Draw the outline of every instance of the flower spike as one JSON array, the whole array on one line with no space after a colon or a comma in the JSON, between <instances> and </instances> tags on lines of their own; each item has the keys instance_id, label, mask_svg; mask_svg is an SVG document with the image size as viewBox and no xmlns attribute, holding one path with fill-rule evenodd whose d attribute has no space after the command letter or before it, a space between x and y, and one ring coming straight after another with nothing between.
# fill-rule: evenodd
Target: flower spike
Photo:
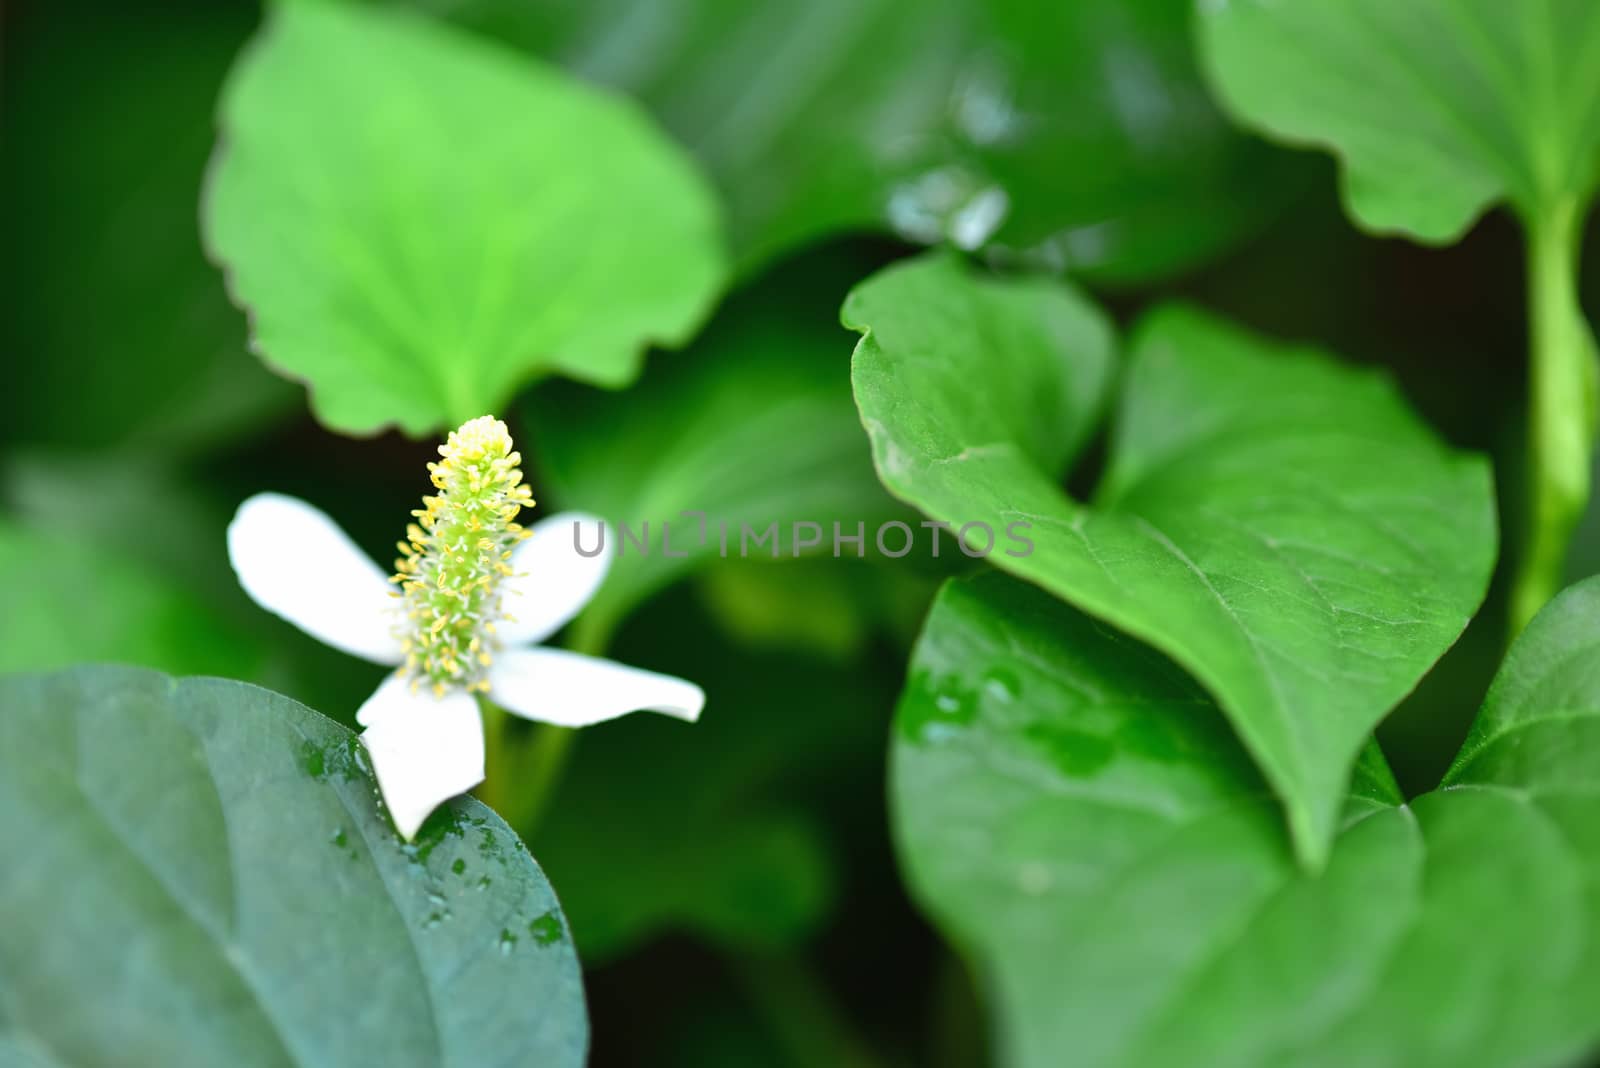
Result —
<instances>
[{"instance_id":1,"label":"flower spike","mask_svg":"<svg viewBox=\"0 0 1600 1068\"><path fill-rule=\"evenodd\" d=\"M516 520L520 510L534 503L519 466L521 461L504 422L485 415L462 424L439 448L441 461L427 465L437 495L425 496L400 550L393 581L400 585L406 613L400 638L406 659L400 670L417 687L426 683L438 697L455 687L487 692L487 669L492 663L489 638L496 620L505 618L500 581L512 574L512 549L529 534Z\"/></svg>"}]
</instances>

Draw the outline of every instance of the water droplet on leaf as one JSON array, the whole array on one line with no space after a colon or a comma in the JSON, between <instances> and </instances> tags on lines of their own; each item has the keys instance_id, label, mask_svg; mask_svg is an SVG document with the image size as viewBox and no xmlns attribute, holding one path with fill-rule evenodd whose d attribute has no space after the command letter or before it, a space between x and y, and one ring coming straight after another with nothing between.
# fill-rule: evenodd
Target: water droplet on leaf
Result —
<instances>
[{"instance_id":1,"label":"water droplet on leaf","mask_svg":"<svg viewBox=\"0 0 1600 1068\"><path fill-rule=\"evenodd\" d=\"M554 910L549 910L529 922L528 932L539 946L549 946L562 940L565 932L561 919Z\"/></svg>"},{"instance_id":2,"label":"water droplet on leaf","mask_svg":"<svg viewBox=\"0 0 1600 1068\"><path fill-rule=\"evenodd\" d=\"M1006 667L994 667L985 672L983 679L983 689L986 695L999 702L1011 703L1019 697L1021 690L1021 684L1017 675Z\"/></svg>"}]
</instances>

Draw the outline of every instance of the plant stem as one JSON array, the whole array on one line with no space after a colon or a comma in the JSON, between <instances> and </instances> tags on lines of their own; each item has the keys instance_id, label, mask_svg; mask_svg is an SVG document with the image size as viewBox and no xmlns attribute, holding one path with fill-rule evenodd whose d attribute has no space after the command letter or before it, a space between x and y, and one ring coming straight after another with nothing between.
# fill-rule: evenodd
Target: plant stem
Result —
<instances>
[{"instance_id":1,"label":"plant stem","mask_svg":"<svg viewBox=\"0 0 1600 1068\"><path fill-rule=\"evenodd\" d=\"M485 734L485 779L474 791L478 799L515 827L508 808L511 798L508 788L511 780L510 769L511 745L510 714L486 697L480 695L479 702Z\"/></svg>"},{"instance_id":2,"label":"plant stem","mask_svg":"<svg viewBox=\"0 0 1600 1068\"><path fill-rule=\"evenodd\" d=\"M1510 591L1511 636L1515 636L1561 587L1569 541L1589 498L1591 454L1595 440L1596 378L1594 342L1583 319L1577 295L1577 260L1583 208L1578 198L1568 196L1529 221L1528 295L1531 343L1525 486L1522 514L1522 551Z\"/></svg>"},{"instance_id":3,"label":"plant stem","mask_svg":"<svg viewBox=\"0 0 1600 1068\"><path fill-rule=\"evenodd\" d=\"M520 749L517 773L522 788L515 795L512 824L526 840L533 837L560 782L570 750L577 736L577 730L550 724L537 724L530 740Z\"/></svg>"},{"instance_id":4,"label":"plant stem","mask_svg":"<svg viewBox=\"0 0 1600 1068\"><path fill-rule=\"evenodd\" d=\"M480 697L485 731L486 780L476 791L478 798L495 811L527 841L534 835L560 782L578 731L546 722L534 725L531 733L514 727L511 715L486 697ZM603 623L585 626L583 616L574 626L570 650L597 656L609 640L610 627Z\"/></svg>"},{"instance_id":5,"label":"plant stem","mask_svg":"<svg viewBox=\"0 0 1600 1068\"><path fill-rule=\"evenodd\" d=\"M526 840L532 836L560 780L568 752L577 732L572 729L544 723L534 725L531 732L521 730L512 722L512 715L486 697L479 697L485 732L485 781L474 791L479 800L494 810Z\"/></svg>"}]
</instances>

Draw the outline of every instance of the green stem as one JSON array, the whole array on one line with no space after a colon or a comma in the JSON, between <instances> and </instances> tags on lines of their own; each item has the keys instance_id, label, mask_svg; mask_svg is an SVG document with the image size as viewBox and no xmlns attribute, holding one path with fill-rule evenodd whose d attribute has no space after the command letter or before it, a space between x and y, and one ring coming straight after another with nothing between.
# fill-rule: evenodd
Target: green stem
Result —
<instances>
[{"instance_id":1,"label":"green stem","mask_svg":"<svg viewBox=\"0 0 1600 1068\"><path fill-rule=\"evenodd\" d=\"M526 840L533 835L561 778L576 731L551 724L535 724L529 731L513 721L515 717L486 697L479 697L485 732L485 781L474 791L479 800L494 810Z\"/></svg>"},{"instance_id":2,"label":"green stem","mask_svg":"<svg viewBox=\"0 0 1600 1068\"><path fill-rule=\"evenodd\" d=\"M1561 587L1569 541L1588 501L1591 457L1595 438L1596 382L1594 342L1582 317L1577 294L1577 260L1583 208L1578 198L1565 198L1529 222L1528 289L1531 347L1522 551L1510 591L1511 628L1514 637Z\"/></svg>"},{"instance_id":3,"label":"green stem","mask_svg":"<svg viewBox=\"0 0 1600 1068\"><path fill-rule=\"evenodd\" d=\"M509 787L511 780L509 761L513 744L510 714L486 697L479 697L479 704L483 721L485 738L485 780L474 791L481 802L498 813L515 828L516 824L511 816L510 807L512 799Z\"/></svg>"},{"instance_id":4,"label":"green stem","mask_svg":"<svg viewBox=\"0 0 1600 1068\"><path fill-rule=\"evenodd\" d=\"M529 732L512 723L513 717L486 697L480 698L485 730L486 778L476 791L478 798L502 816L526 841L534 835L561 780L578 732L573 729L545 723L535 724ZM585 624L588 617L579 617L567 647L587 655L598 655L609 641L610 627L603 622Z\"/></svg>"},{"instance_id":5,"label":"green stem","mask_svg":"<svg viewBox=\"0 0 1600 1068\"><path fill-rule=\"evenodd\" d=\"M516 793L509 821L526 840L534 836L564 773L566 763L577 734L576 730L549 724L538 724L527 742L520 750L516 773L521 787Z\"/></svg>"}]
</instances>

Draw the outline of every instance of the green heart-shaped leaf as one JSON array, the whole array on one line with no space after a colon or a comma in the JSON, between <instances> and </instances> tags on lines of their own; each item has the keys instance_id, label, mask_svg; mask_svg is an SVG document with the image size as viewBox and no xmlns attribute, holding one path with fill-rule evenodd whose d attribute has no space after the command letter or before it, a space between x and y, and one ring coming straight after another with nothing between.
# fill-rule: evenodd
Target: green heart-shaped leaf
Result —
<instances>
[{"instance_id":1,"label":"green heart-shaped leaf","mask_svg":"<svg viewBox=\"0 0 1600 1068\"><path fill-rule=\"evenodd\" d=\"M1084 1068L1181 1064L1488 1068L1577 1062L1600 1036L1600 680L1600 582L1590 582L1562 596L1517 644L1456 767L1442 789L1403 805L1375 748L1363 759L1326 869L1307 875L1285 846L1265 785L1204 693L1154 653L1012 579L991 575L946 587L920 641L896 723L893 800L902 853L915 893L977 968L991 995L1005 1064L1059 1066L1064 1049Z\"/></svg>"},{"instance_id":2,"label":"green heart-shaped leaf","mask_svg":"<svg viewBox=\"0 0 1600 1068\"><path fill-rule=\"evenodd\" d=\"M1347 197L1352 215L1374 230L1402 230L1426 241L1456 240L1490 204L1506 198L1531 217L1591 193L1600 169L1600 18L1591 0L1406 0L1346 0L1340 3L1286 3L1269 0L1200 0L1199 32L1213 80L1227 105L1246 122L1293 141L1328 145L1344 159Z\"/></svg>"},{"instance_id":3,"label":"green heart-shaped leaf","mask_svg":"<svg viewBox=\"0 0 1600 1068\"><path fill-rule=\"evenodd\" d=\"M1111 332L1100 314L1069 289L1051 282L981 280L952 259L929 259L888 270L857 287L844 307L845 321L863 332L852 374L880 476L891 491L939 521L1031 526L1032 554L995 551L990 560L1168 653L1211 690L1285 805L1297 848L1311 865L1325 857L1356 753L1383 714L1404 696L1462 630L1483 594L1495 556L1494 508L1487 465L1447 449L1420 423L1384 376L1340 365L1318 353L1271 344L1188 309L1166 309L1147 319L1131 345L1104 478L1091 508L1071 500L1059 488L1065 464L1091 433L1110 367Z\"/></svg>"},{"instance_id":4,"label":"green heart-shaped leaf","mask_svg":"<svg viewBox=\"0 0 1600 1068\"><path fill-rule=\"evenodd\" d=\"M128 668L83 668L58 674L0 679L0 844L9 860L0 870L0 900L12 921L0 926L0 974L5 975L5 1012L0 1017L0 1060L81 1065L182 1064L583 1065L588 1027L577 960L555 895L519 841L491 811L459 798L433 817L413 846L401 842L381 809L355 735L299 704L253 686L213 679L181 680Z\"/></svg>"},{"instance_id":5,"label":"green heart-shaped leaf","mask_svg":"<svg viewBox=\"0 0 1600 1068\"><path fill-rule=\"evenodd\" d=\"M518 385L550 372L617 387L634 377L645 345L684 342L716 296L725 268L713 196L683 155L633 107L493 45L418 18L320 0L276 4L269 24L240 61L223 96L221 140L204 206L205 233L237 300L250 311L255 349L274 367L309 384L317 416L334 429L363 434L393 424L414 435L502 408Z\"/></svg>"}]
</instances>

